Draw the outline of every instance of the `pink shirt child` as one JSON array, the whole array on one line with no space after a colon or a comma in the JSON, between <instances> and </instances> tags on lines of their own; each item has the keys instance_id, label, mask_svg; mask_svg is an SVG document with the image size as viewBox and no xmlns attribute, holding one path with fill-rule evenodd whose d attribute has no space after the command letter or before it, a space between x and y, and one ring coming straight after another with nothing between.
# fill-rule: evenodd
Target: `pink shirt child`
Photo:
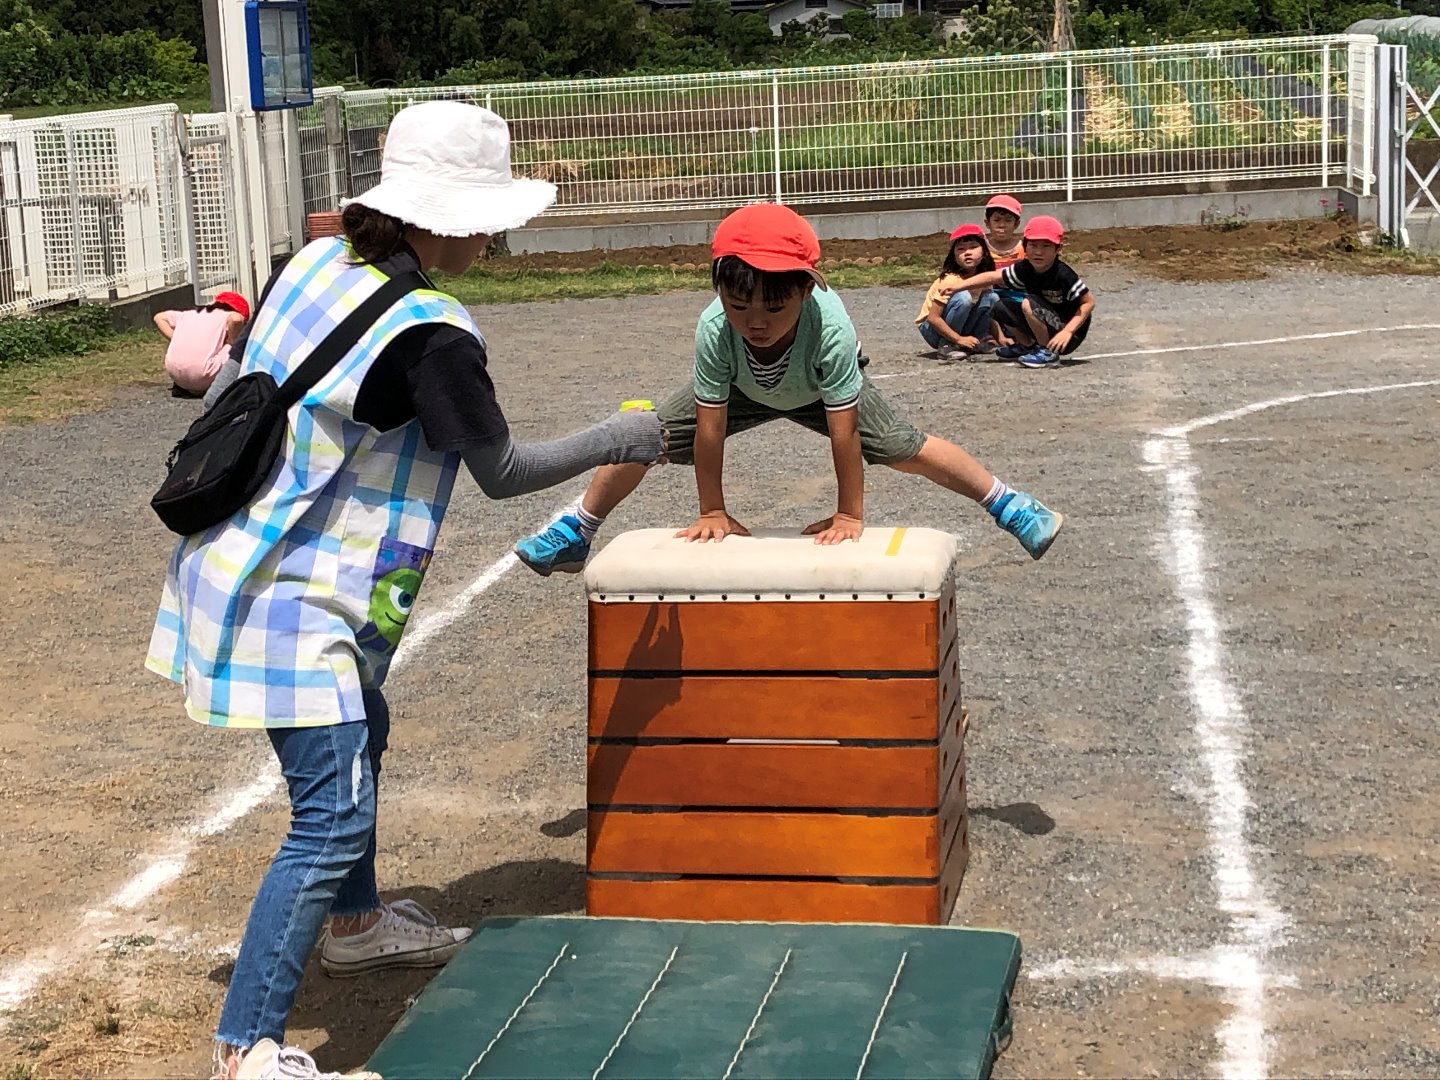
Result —
<instances>
[{"instance_id":1,"label":"pink shirt child","mask_svg":"<svg viewBox=\"0 0 1440 1080\"><path fill-rule=\"evenodd\" d=\"M175 310L160 313L155 320L163 334L168 327L169 345L166 352L164 366L174 383L183 390L196 394L205 392L228 357L229 349L248 317L248 304L236 294L222 293L216 300L220 306L210 309Z\"/></svg>"}]
</instances>

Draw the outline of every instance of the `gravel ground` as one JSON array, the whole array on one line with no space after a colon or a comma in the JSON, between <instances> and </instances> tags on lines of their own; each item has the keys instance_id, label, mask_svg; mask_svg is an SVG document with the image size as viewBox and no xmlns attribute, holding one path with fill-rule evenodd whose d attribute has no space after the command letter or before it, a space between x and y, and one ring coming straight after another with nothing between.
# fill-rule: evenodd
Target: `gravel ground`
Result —
<instances>
[{"instance_id":1,"label":"gravel ground","mask_svg":"<svg viewBox=\"0 0 1440 1080\"><path fill-rule=\"evenodd\" d=\"M1201 1075L1232 1053L1236 1017L1264 1022L1272 1075L1430 1076L1440 1072L1440 949L1435 928L1437 792L1428 772L1440 748L1436 558L1439 386L1303 401L1203 429L1190 437L1209 597L1220 615L1224 669L1244 711L1241 778L1251 798L1246 836L1257 885L1290 923L1261 962L1272 977L1258 1007L1183 965L1238 943L1230 916L1219 909L1207 836L1207 784L1186 677L1190 633L1169 573L1164 478L1145 467L1141 447L1152 430L1260 400L1341 388L1439 378L1436 328L1168 354L1153 350L1437 321L1429 281L1290 270L1262 281L1179 285L1110 267L1092 276L1100 318L1084 353L1130 353L1046 373L987 363L943 368L919 356L911 291L863 290L845 294L882 390L923 428L962 443L1001 476L1072 515L1052 554L1035 565L978 510L920 480L877 468L868 475L868 521L947 528L959 536L963 660L970 711L971 865L954 920L1017 930L1031 971L1069 976L1020 979L1016 1036L997 1075ZM0 714L0 783L9 884L0 903L0 982L41 956L51 972L13 1012L0 1052L46 1075L200 1073L232 948L284 818L275 800L190 849L183 872L133 911L107 898L266 761L262 741L185 722L174 689L139 669L170 539L144 506L168 448L195 408L146 389L69 423L0 430L0 538L12 558L11 603L0 609L9 662ZM383 786L381 871L388 885L452 918L575 910L582 905L585 607L577 582L511 571L408 658L389 686L396 723ZM521 437L548 437L684 381L700 295L477 309L506 411ZM738 439L726 456L730 509L749 526L798 528L834 509L826 442L785 424ZM434 616L535 524L582 488L579 480L554 491L497 505L462 481L416 619ZM420 974L352 983L307 980L291 1035L331 1069L360 1064L425 980ZM694 510L689 472L659 469L606 529L685 523ZM102 1008L121 1018L119 1037L101 1033Z\"/></svg>"}]
</instances>

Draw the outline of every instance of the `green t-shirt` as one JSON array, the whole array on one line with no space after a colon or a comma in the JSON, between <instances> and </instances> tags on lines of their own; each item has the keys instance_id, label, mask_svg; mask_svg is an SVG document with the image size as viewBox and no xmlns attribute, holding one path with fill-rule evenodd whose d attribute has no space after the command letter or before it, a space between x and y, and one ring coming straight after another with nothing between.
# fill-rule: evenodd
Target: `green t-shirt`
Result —
<instances>
[{"instance_id":1,"label":"green t-shirt","mask_svg":"<svg viewBox=\"0 0 1440 1080\"><path fill-rule=\"evenodd\" d=\"M698 403L716 405L728 402L732 385L747 397L777 410L788 411L821 401L832 411L853 406L858 399L862 383L856 332L843 304L833 290L815 289L804 302L784 375L771 389L760 385L747 360L745 342L727 323L722 301L718 296L701 315L696 332L694 390Z\"/></svg>"}]
</instances>

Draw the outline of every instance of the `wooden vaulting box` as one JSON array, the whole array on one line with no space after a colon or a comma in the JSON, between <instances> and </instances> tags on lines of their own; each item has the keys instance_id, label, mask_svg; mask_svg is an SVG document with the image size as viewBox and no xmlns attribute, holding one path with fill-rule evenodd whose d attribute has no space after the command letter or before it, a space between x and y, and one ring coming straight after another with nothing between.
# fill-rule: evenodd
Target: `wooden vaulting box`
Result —
<instances>
[{"instance_id":1,"label":"wooden vaulting box","mask_svg":"<svg viewBox=\"0 0 1440 1080\"><path fill-rule=\"evenodd\" d=\"M931 529L869 528L859 542L824 548L793 534L730 538L719 544L687 544L665 529L623 533L593 560L585 572L589 603L589 733L587 909L590 915L724 920L945 923L953 907L968 856L964 759L965 722L957 648L952 536Z\"/></svg>"}]
</instances>

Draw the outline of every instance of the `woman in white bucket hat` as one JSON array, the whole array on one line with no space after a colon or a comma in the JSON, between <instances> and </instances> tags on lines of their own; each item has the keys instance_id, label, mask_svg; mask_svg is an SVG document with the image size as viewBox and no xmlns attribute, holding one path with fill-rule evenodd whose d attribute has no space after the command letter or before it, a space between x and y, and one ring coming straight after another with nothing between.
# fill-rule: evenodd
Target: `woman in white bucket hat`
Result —
<instances>
[{"instance_id":1,"label":"woman in white bucket hat","mask_svg":"<svg viewBox=\"0 0 1440 1080\"><path fill-rule=\"evenodd\" d=\"M423 281L391 305L288 414L289 428L281 459L251 503L226 521L182 541L172 557L146 666L184 686L187 713L207 725L265 730L288 784L292 823L253 904L218 1026L215 1059L218 1077L300 1079L323 1075L303 1050L283 1048L286 1023L309 956L329 919L321 951L322 968L335 977L394 967L439 966L460 950L470 932L447 927L410 899L382 903L374 882L376 787L390 722L381 688L423 578L462 462L488 496L499 498L535 491L606 463L658 461L662 456L663 432L653 412L624 412L554 443L513 443L486 367L486 344L463 305ZM456 102L433 102L402 109L389 127L379 184L344 207L344 235L309 243L271 278L239 353L243 373L266 372L280 382L346 317L391 277L436 269L459 274L470 267L494 233L521 225L554 202L553 184L511 176L507 125L493 112Z\"/></svg>"}]
</instances>

